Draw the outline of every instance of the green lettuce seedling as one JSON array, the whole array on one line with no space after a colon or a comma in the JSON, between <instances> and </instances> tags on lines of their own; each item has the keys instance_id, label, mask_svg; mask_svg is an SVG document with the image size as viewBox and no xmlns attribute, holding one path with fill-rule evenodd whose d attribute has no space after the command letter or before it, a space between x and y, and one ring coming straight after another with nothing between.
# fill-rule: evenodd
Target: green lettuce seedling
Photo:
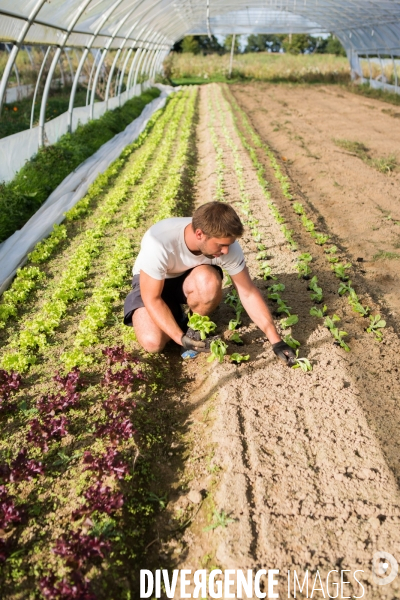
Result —
<instances>
[{"instance_id":1,"label":"green lettuce seedling","mask_svg":"<svg viewBox=\"0 0 400 600\"><path fill-rule=\"evenodd\" d=\"M280 323L282 328L285 329L286 329L296 324L298 321L299 320L297 315L291 315L286 318L281 320Z\"/></svg>"},{"instance_id":2,"label":"green lettuce seedling","mask_svg":"<svg viewBox=\"0 0 400 600\"><path fill-rule=\"evenodd\" d=\"M347 332L339 330L338 328L334 328L330 329L330 331L333 336L340 346L341 347L347 352L351 351L350 350L350 347L344 342L343 337L348 336Z\"/></svg>"},{"instance_id":3,"label":"green lettuce seedling","mask_svg":"<svg viewBox=\"0 0 400 600\"><path fill-rule=\"evenodd\" d=\"M256 260L263 260L267 259L268 255L267 251L263 250L264 251L259 251L256 256Z\"/></svg>"},{"instance_id":4,"label":"green lettuce seedling","mask_svg":"<svg viewBox=\"0 0 400 600\"><path fill-rule=\"evenodd\" d=\"M188 320L188 326L192 329L200 332L200 336L202 340L206 339L207 335L212 332L216 329L216 324L210 320L209 316L202 316L194 312Z\"/></svg>"},{"instance_id":5,"label":"green lettuce seedling","mask_svg":"<svg viewBox=\"0 0 400 600\"><path fill-rule=\"evenodd\" d=\"M263 279L266 280L268 279L277 280L277 277L272 274L272 268L268 265L266 265L262 267L262 271Z\"/></svg>"},{"instance_id":6,"label":"green lettuce seedling","mask_svg":"<svg viewBox=\"0 0 400 600\"><path fill-rule=\"evenodd\" d=\"M350 279L349 281L345 282L341 282L338 289L338 293L341 297L342 296L347 293L351 294L353 291L355 294L355 290L352 287L352 283Z\"/></svg>"},{"instance_id":7,"label":"green lettuce seedling","mask_svg":"<svg viewBox=\"0 0 400 600\"><path fill-rule=\"evenodd\" d=\"M335 322L336 322L340 321L340 317L337 315L335 314L331 317L326 317L323 324L326 327L330 330L335 327Z\"/></svg>"},{"instance_id":8,"label":"green lettuce seedling","mask_svg":"<svg viewBox=\"0 0 400 600\"><path fill-rule=\"evenodd\" d=\"M310 274L311 276L312 271L308 264L305 262L299 262L301 261L297 262L296 267L295 267L299 274L298 277L308 278Z\"/></svg>"},{"instance_id":9,"label":"green lettuce seedling","mask_svg":"<svg viewBox=\"0 0 400 600\"><path fill-rule=\"evenodd\" d=\"M208 357L207 362L211 362L217 359L221 364L227 351L227 344L222 340L218 339L211 342L210 347L211 355Z\"/></svg>"},{"instance_id":10,"label":"green lettuce seedling","mask_svg":"<svg viewBox=\"0 0 400 600\"><path fill-rule=\"evenodd\" d=\"M312 366L310 362L307 358L300 358L298 355L300 350L296 350L296 361L294 365L291 367L295 369L300 367L303 372L307 372L312 370Z\"/></svg>"},{"instance_id":11,"label":"green lettuce seedling","mask_svg":"<svg viewBox=\"0 0 400 600\"><path fill-rule=\"evenodd\" d=\"M234 288L233 290L229 292L227 296L226 295L225 303L233 308L237 307L236 306L237 301L239 298L236 290Z\"/></svg>"},{"instance_id":12,"label":"green lettuce seedling","mask_svg":"<svg viewBox=\"0 0 400 600\"><path fill-rule=\"evenodd\" d=\"M325 304L322 309L316 307L312 307L310 310L310 315L313 316L317 317L322 318L324 317L327 311L327 307Z\"/></svg>"},{"instance_id":13,"label":"green lettuce seedling","mask_svg":"<svg viewBox=\"0 0 400 600\"><path fill-rule=\"evenodd\" d=\"M231 319L228 326L228 329L232 331L235 330L240 323L240 321L235 319Z\"/></svg>"},{"instance_id":14,"label":"green lettuce seedling","mask_svg":"<svg viewBox=\"0 0 400 600\"><path fill-rule=\"evenodd\" d=\"M289 345L292 349L296 349L296 348L300 347L300 342L299 342L293 338L290 334L287 334L283 339L283 341Z\"/></svg>"},{"instance_id":15,"label":"green lettuce seedling","mask_svg":"<svg viewBox=\"0 0 400 600\"><path fill-rule=\"evenodd\" d=\"M346 274L346 270L351 268L351 263L347 263L343 265L342 263L337 263L339 264L332 264L331 267L334 272L336 276L344 281L349 279L348 275Z\"/></svg>"},{"instance_id":16,"label":"green lettuce seedling","mask_svg":"<svg viewBox=\"0 0 400 600\"><path fill-rule=\"evenodd\" d=\"M370 314L369 320L370 318L370 326L365 330L369 333L374 333L375 337L378 341L382 341L383 337L383 333L379 330L382 329L386 327L386 321L382 319L380 315L379 314L374 316Z\"/></svg>"},{"instance_id":17,"label":"green lettuce seedling","mask_svg":"<svg viewBox=\"0 0 400 600\"><path fill-rule=\"evenodd\" d=\"M330 236L325 234L319 233L317 233L314 238L316 244L323 246L329 239Z\"/></svg>"},{"instance_id":18,"label":"green lettuce seedling","mask_svg":"<svg viewBox=\"0 0 400 600\"><path fill-rule=\"evenodd\" d=\"M250 355L242 355L239 353L232 353L234 354L230 355L230 360L233 362L238 364L244 361L248 361L250 357Z\"/></svg>"},{"instance_id":19,"label":"green lettuce seedling","mask_svg":"<svg viewBox=\"0 0 400 600\"><path fill-rule=\"evenodd\" d=\"M277 292L273 292L275 293L269 293L267 298L277 302L281 297L279 293Z\"/></svg>"},{"instance_id":20,"label":"green lettuce seedling","mask_svg":"<svg viewBox=\"0 0 400 600\"><path fill-rule=\"evenodd\" d=\"M310 295L311 300L315 301L315 302L319 303L322 301L323 295L322 288L321 288L317 285L318 281L318 280L317 276L313 276L311 280L308 287L312 292Z\"/></svg>"},{"instance_id":21,"label":"green lettuce seedling","mask_svg":"<svg viewBox=\"0 0 400 600\"><path fill-rule=\"evenodd\" d=\"M348 301L353 310L359 314L365 317L370 313L370 307L366 306L365 308L360 302L358 296L355 291L354 289L351 289L349 293Z\"/></svg>"},{"instance_id":22,"label":"green lettuce seedling","mask_svg":"<svg viewBox=\"0 0 400 600\"><path fill-rule=\"evenodd\" d=\"M277 305L276 312L280 314L283 313L289 316L292 314L290 312L291 308L280 298L278 298L277 301L278 307Z\"/></svg>"},{"instance_id":23,"label":"green lettuce seedling","mask_svg":"<svg viewBox=\"0 0 400 600\"><path fill-rule=\"evenodd\" d=\"M296 214L300 215L304 215L305 213L304 208L302 204L298 202L294 202L296 203L293 203L293 208Z\"/></svg>"},{"instance_id":24,"label":"green lettuce seedling","mask_svg":"<svg viewBox=\"0 0 400 600\"><path fill-rule=\"evenodd\" d=\"M338 249L336 245L334 245L329 248L327 248L323 251L328 254L332 254L336 253Z\"/></svg>"},{"instance_id":25,"label":"green lettuce seedling","mask_svg":"<svg viewBox=\"0 0 400 600\"><path fill-rule=\"evenodd\" d=\"M232 285L233 283L231 278L229 274L225 273L225 280L224 285L227 287Z\"/></svg>"},{"instance_id":26,"label":"green lettuce seedling","mask_svg":"<svg viewBox=\"0 0 400 600\"><path fill-rule=\"evenodd\" d=\"M270 293L274 293L284 291L285 289L285 285L281 283L277 283L279 284L274 284L270 286L268 286L268 290Z\"/></svg>"},{"instance_id":27,"label":"green lettuce seedling","mask_svg":"<svg viewBox=\"0 0 400 600\"><path fill-rule=\"evenodd\" d=\"M315 228L315 227L314 223L304 215L303 215L301 219L303 225L308 232L313 232Z\"/></svg>"},{"instance_id":28,"label":"green lettuce seedling","mask_svg":"<svg viewBox=\"0 0 400 600\"><path fill-rule=\"evenodd\" d=\"M265 245L261 243L258 243L256 246L258 251L263 251L267 249Z\"/></svg>"},{"instance_id":29,"label":"green lettuce seedling","mask_svg":"<svg viewBox=\"0 0 400 600\"><path fill-rule=\"evenodd\" d=\"M310 253L306 252L305 252L301 254L300 255L297 260L300 261L307 263L312 261L313 259L312 255Z\"/></svg>"},{"instance_id":30,"label":"green lettuce seedling","mask_svg":"<svg viewBox=\"0 0 400 600\"><path fill-rule=\"evenodd\" d=\"M339 258L335 256L328 256L327 259L329 263L334 264L332 263L337 263L339 260Z\"/></svg>"},{"instance_id":31,"label":"green lettuce seedling","mask_svg":"<svg viewBox=\"0 0 400 600\"><path fill-rule=\"evenodd\" d=\"M237 344L242 345L243 345L244 342L243 341L240 337L238 333L239 332L235 332L234 334L230 336L229 340L232 341Z\"/></svg>"}]
</instances>

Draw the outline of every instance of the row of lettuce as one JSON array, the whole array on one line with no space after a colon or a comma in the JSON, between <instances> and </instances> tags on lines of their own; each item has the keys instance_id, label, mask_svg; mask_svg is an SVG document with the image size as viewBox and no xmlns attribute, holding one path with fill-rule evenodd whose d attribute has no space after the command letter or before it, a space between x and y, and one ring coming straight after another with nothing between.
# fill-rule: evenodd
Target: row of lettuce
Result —
<instances>
[{"instance_id":1,"label":"row of lettuce","mask_svg":"<svg viewBox=\"0 0 400 600\"><path fill-rule=\"evenodd\" d=\"M172 95L165 109L154 114L145 131L93 185L86 196L66 216L66 221L33 250L28 265L20 270L10 290L4 295L0 316L6 342L1 352L0 389L0 418L2 422L0 473L0 536L1 596L5 598L18 594L27 598L41 596L48 599L134 597L136 567L144 550L145 532L158 504L157 495L149 492L153 448L159 447L162 437L148 419L148 406L161 391L165 365L158 365L157 359L135 356L122 345L127 334L114 313L120 312L121 294L127 290L130 269L143 229L158 220L177 214L190 148L197 93L194 89ZM61 259L63 266L59 274L51 270L52 261ZM54 355L61 364L61 372L54 372ZM66 324L72 314L73 327Z\"/></svg>"}]
</instances>

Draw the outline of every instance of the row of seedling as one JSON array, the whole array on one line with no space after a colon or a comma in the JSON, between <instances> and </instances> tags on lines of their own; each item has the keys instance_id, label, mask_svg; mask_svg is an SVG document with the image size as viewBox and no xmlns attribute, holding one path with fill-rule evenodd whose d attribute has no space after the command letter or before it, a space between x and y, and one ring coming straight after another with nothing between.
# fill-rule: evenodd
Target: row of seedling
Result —
<instances>
[{"instance_id":1,"label":"row of seedling","mask_svg":"<svg viewBox=\"0 0 400 600\"><path fill-rule=\"evenodd\" d=\"M215 115L212 104L211 99L209 97L208 108L210 118L208 123L210 134L211 139L215 152L216 173L217 177L216 181L215 200L220 201L224 201L224 177L225 165L223 159L223 150L219 142L218 137L215 130Z\"/></svg>"},{"instance_id":2,"label":"row of seedling","mask_svg":"<svg viewBox=\"0 0 400 600\"><path fill-rule=\"evenodd\" d=\"M1 359L1 366L8 370L13 369L21 372L27 370L37 359L36 354L45 350L48 345L49 338L59 326L68 309L68 305L75 300L82 298L86 280L94 259L100 252L108 227L113 220L122 203L127 200L130 187L144 174L149 160L159 143L158 135L150 134L146 151L141 153L133 166L134 176L128 174L123 177L122 181L117 181L112 190L110 190L99 208L99 214L93 221L93 226L85 231L83 239L71 256L61 276L48 290L47 295L48 299L38 311L24 320L23 327L19 334L6 347ZM187 94L179 97L176 102L168 104L167 112L172 126L181 118L181 110L175 110L177 101L183 107L187 104ZM159 133L159 128L154 127L153 132ZM158 174L162 178L162 171Z\"/></svg>"},{"instance_id":3,"label":"row of seedling","mask_svg":"<svg viewBox=\"0 0 400 600\"><path fill-rule=\"evenodd\" d=\"M179 100L178 94L170 102L166 111L159 110L151 118L146 128L140 135L136 141L125 148L119 158L115 160L105 172L100 175L90 187L86 195L71 209L65 215L66 221L74 221L87 215L93 200L99 196L112 179L122 170L131 154L143 146L151 134L151 143L146 144L143 157L138 166L144 170L148 161L156 149L163 135L163 131L174 110L174 107ZM17 315L18 306L22 306L30 294L46 276L36 265L44 263L51 257L56 249L67 237L67 229L65 225L54 224L52 233L45 239L39 242L28 256L28 260L31 264L18 270L10 289L3 293L0 309L0 328L4 327L8 319ZM129 172L129 179L125 182L130 187L139 174L134 170Z\"/></svg>"},{"instance_id":4,"label":"row of seedling","mask_svg":"<svg viewBox=\"0 0 400 600\"><path fill-rule=\"evenodd\" d=\"M114 302L119 299L119 290L128 276L133 253L131 236L123 235L116 241L113 249L105 264L105 275L97 286L89 304L85 309L85 314L78 326L78 331L73 344L73 349L64 353L60 358L67 369L77 366L82 366L92 363L93 357L85 353L84 349L92 347L99 342L98 330L104 327L112 311ZM168 130L156 162L146 182L134 194L134 201L127 218L127 223L137 225L143 216L148 204L149 193L153 194L159 180L167 171L166 182L161 191L158 206L158 212L153 222L157 222L161 218L172 216L173 205L180 187L181 173L186 161L188 144L193 118L196 94L192 93L182 125L182 133L174 159L167 166L182 111L177 111L176 115L177 119Z\"/></svg>"}]
</instances>

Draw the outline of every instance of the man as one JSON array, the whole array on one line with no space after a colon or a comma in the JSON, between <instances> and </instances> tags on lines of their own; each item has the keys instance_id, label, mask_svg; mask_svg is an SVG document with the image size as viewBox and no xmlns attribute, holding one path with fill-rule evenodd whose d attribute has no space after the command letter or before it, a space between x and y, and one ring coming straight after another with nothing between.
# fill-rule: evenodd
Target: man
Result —
<instances>
[{"instance_id":1,"label":"man","mask_svg":"<svg viewBox=\"0 0 400 600\"><path fill-rule=\"evenodd\" d=\"M181 304L188 304L191 311L203 315L208 315L220 304L222 297L222 267L230 275L246 312L268 338L276 355L288 364L295 358L294 352L280 337L276 329L270 312L260 292L250 278L242 250L237 240L243 233L243 226L238 215L230 205L220 202L210 202L199 207L194 213L193 218L172 218L163 220L154 225L145 233L133 270L133 289L126 298L124 310L124 323L134 327L138 342L147 352L160 352L170 339L187 349L207 351L205 342L193 340L185 335Z\"/></svg>"}]
</instances>

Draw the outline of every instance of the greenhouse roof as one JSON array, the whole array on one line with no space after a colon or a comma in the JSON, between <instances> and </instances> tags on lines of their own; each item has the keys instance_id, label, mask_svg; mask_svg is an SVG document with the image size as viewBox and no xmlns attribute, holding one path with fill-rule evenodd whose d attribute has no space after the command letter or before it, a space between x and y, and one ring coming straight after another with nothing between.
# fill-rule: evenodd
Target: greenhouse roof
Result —
<instances>
[{"instance_id":1,"label":"greenhouse roof","mask_svg":"<svg viewBox=\"0 0 400 600\"><path fill-rule=\"evenodd\" d=\"M359 54L400 54L400 0L252 0L245 3L238 0L116 0L0 0L0 40L21 44L64 45L82 47L119 47L124 40L130 40L163 43L167 48L187 34L211 34L290 33L307 32L313 34L331 32L339 38L348 51L354 51Z\"/></svg>"}]
</instances>

